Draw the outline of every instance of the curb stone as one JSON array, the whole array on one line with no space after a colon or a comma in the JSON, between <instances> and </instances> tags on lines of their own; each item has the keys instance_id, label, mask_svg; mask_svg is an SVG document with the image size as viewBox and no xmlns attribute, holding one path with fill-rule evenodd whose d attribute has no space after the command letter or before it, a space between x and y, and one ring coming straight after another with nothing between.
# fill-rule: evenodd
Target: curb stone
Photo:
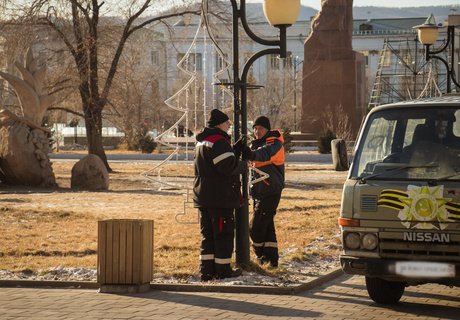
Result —
<instances>
[{"instance_id":1,"label":"curb stone","mask_svg":"<svg viewBox=\"0 0 460 320\"><path fill-rule=\"evenodd\" d=\"M341 268L337 268L310 281L296 286L288 287L251 286L240 285L198 284L174 284L150 283L150 290L174 291L181 292L210 292L233 293L246 293L263 294L286 295L292 295L318 287L344 274ZM86 281L52 281L30 280L0 280L0 287L33 288L56 288L79 289L99 289L100 285L96 282Z\"/></svg>"},{"instance_id":2,"label":"curb stone","mask_svg":"<svg viewBox=\"0 0 460 320\"><path fill-rule=\"evenodd\" d=\"M0 287L5 287L28 288L55 288L78 289L98 289L99 287L98 283L90 281L70 281L36 280L0 280Z\"/></svg>"},{"instance_id":3,"label":"curb stone","mask_svg":"<svg viewBox=\"0 0 460 320\"><path fill-rule=\"evenodd\" d=\"M211 292L234 293L246 293L263 294L286 295L291 295L300 293L315 288L344 274L341 268L337 268L310 281L296 286L288 287L258 286L253 286L235 285L229 286L206 284L190 285L192 284L157 284L151 283L151 289L157 290L189 292Z\"/></svg>"}]
</instances>

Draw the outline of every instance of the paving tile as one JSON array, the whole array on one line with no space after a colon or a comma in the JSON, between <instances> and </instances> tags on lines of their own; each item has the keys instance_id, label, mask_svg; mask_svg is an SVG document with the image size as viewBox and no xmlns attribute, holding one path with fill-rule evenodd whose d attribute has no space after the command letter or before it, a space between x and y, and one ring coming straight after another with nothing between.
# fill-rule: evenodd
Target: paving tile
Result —
<instances>
[{"instance_id":1,"label":"paving tile","mask_svg":"<svg viewBox=\"0 0 460 320\"><path fill-rule=\"evenodd\" d=\"M152 291L141 294L120 295L112 294L101 294L94 290L60 289L0 288L0 309L1 319L86 319L157 319L161 320L178 319L249 319L253 320L264 319L386 319L437 319L441 315L446 319L457 319L460 308L460 289L436 285L427 285L407 288L400 304L392 307L379 306L368 297L362 277L343 276L318 288L292 296L284 295L212 293Z\"/></svg>"}]
</instances>

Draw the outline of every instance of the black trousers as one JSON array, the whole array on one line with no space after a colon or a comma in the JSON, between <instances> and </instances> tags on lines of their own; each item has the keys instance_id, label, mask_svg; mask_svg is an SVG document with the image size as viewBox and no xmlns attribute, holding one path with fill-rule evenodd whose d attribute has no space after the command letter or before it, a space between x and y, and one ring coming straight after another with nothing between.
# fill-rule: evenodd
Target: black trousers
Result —
<instances>
[{"instance_id":1,"label":"black trousers","mask_svg":"<svg viewBox=\"0 0 460 320\"><path fill-rule=\"evenodd\" d=\"M201 242L200 259L200 271L202 275L217 276L227 277L231 271L230 263L234 247L234 236L235 230L234 209L206 208L199 208L201 233L202 238Z\"/></svg>"},{"instance_id":2,"label":"black trousers","mask_svg":"<svg viewBox=\"0 0 460 320\"><path fill-rule=\"evenodd\" d=\"M262 262L269 262L273 266L277 266L279 257L274 219L279 202L281 197L281 193L272 195L258 199L254 199L254 214L250 223L250 235L252 242L252 246L257 257Z\"/></svg>"}]
</instances>

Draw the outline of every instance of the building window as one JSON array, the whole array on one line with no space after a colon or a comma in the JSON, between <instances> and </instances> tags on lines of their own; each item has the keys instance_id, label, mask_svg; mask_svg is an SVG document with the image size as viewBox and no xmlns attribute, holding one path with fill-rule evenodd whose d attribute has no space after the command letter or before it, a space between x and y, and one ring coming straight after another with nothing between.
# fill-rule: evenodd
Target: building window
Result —
<instances>
[{"instance_id":1,"label":"building window","mask_svg":"<svg viewBox=\"0 0 460 320\"><path fill-rule=\"evenodd\" d=\"M183 53L178 53L177 56L177 63L178 63L184 58L185 54Z\"/></svg>"},{"instance_id":2,"label":"building window","mask_svg":"<svg viewBox=\"0 0 460 320\"><path fill-rule=\"evenodd\" d=\"M365 23L361 24L359 26L359 31L365 32L363 31L371 31L373 30L373 26L369 24Z\"/></svg>"},{"instance_id":3,"label":"building window","mask_svg":"<svg viewBox=\"0 0 460 320\"><path fill-rule=\"evenodd\" d=\"M278 55L272 55L274 54L270 55L269 54L269 58L270 64L269 62L270 69L275 70L279 70L280 64L280 58L279 60Z\"/></svg>"},{"instance_id":4,"label":"building window","mask_svg":"<svg viewBox=\"0 0 460 320\"><path fill-rule=\"evenodd\" d=\"M292 54L292 52L288 51L287 54L286 58L283 59L283 66L286 70L286 68L291 68L293 65L294 58Z\"/></svg>"},{"instance_id":5,"label":"building window","mask_svg":"<svg viewBox=\"0 0 460 320\"><path fill-rule=\"evenodd\" d=\"M386 50L384 54L383 65L383 66L387 67L390 66L391 62L391 52L390 50Z\"/></svg>"},{"instance_id":6,"label":"building window","mask_svg":"<svg viewBox=\"0 0 460 320\"><path fill-rule=\"evenodd\" d=\"M215 70L218 71L222 70L223 68L227 66L226 63L228 63L228 54L224 54L224 55L222 58L218 53L215 57Z\"/></svg>"},{"instance_id":7,"label":"building window","mask_svg":"<svg viewBox=\"0 0 460 320\"><path fill-rule=\"evenodd\" d=\"M278 115L280 113L280 109L278 105L274 105L270 107L269 112L270 116L274 117Z\"/></svg>"},{"instance_id":8,"label":"building window","mask_svg":"<svg viewBox=\"0 0 460 320\"><path fill-rule=\"evenodd\" d=\"M412 51L409 49L404 49L402 50L401 51L401 55L402 59L407 66L411 66L415 64L415 62L412 55Z\"/></svg>"},{"instance_id":9,"label":"building window","mask_svg":"<svg viewBox=\"0 0 460 320\"><path fill-rule=\"evenodd\" d=\"M382 92L383 92L387 94L391 92L392 85L391 84L391 77L389 76L382 76L381 79L381 88Z\"/></svg>"},{"instance_id":10,"label":"building window","mask_svg":"<svg viewBox=\"0 0 460 320\"><path fill-rule=\"evenodd\" d=\"M153 51L151 51L151 61L152 65L159 65L159 51L155 50Z\"/></svg>"},{"instance_id":11,"label":"building window","mask_svg":"<svg viewBox=\"0 0 460 320\"><path fill-rule=\"evenodd\" d=\"M187 62L188 64L188 70L192 71L196 69L197 71L201 71L202 69L202 54L200 53L195 53L197 54L191 53L188 56ZM178 63L184 58L185 54L183 53L178 53L177 56L177 61Z\"/></svg>"},{"instance_id":12,"label":"building window","mask_svg":"<svg viewBox=\"0 0 460 320\"><path fill-rule=\"evenodd\" d=\"M198 54L194 54L190 57L194 57L193 58L192 60L194 65L196 65L196 70L202 70L202 54L200 53L196 53Z\"/></svg>"},{"instance_id":13,"label":"building window","mask_svg":"<svg viewBox=\"0 0 460 320\"><path fill-rule=\"evenodd\" d=\"M244 59L243 64L243 65L246 64L253 54L252 52L247 52L246 54L245 52L243 59Z\"/></svg>"}]
</instances>

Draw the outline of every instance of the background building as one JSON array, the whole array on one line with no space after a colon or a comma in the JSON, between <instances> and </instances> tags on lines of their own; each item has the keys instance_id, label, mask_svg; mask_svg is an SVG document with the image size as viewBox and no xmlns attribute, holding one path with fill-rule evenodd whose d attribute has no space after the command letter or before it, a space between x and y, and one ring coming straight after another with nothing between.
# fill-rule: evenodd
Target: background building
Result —
<instances>
[{"instance_id":1,"label":"background building","mask_svg":"<svg viewBox=\"0 0 460 320\"><path fill-rule=\"evenodd\" d=\"M199 17L174 18L169 27L160 24L147 26L128 42L116 78L116 83L110 95L110 107L105 110L103 126L116 128L116 134L131 138L143 130L158 134L170 127L178 118L178 113L165 106L164 101L176 93L189 79L189 75L178 69L176 64L188 53L189 70L197 73L196 88L187 92L189 103L206 104L206 108L227 107L232 104L221 87L213 83L231 83L231 70L220 73L217 80L212 77L218 70L226 68L231 61L231 24L229 19L230 7L219 17L213 16L210 20L210 27L224 57L217 55L210 38L203 32L197 35ZM287 45L289 58L282 60L275 56L262 57L255 62L249 77L251 84L264 85L260 90L250 90L248 98L248 115L250 119L262 113L272 118L273 126L299 131L301 116L300 99L302 91L303 44L310 31L310 22L316 11L303 6L298 22L288 29ZM71 68L71 58L60 40L47 29L40 27L10 25L3 27L0 45L0 65L3 70L15 73L13 63L30 44L40 62L47 64L49 91L55 90L58 98L54 111L49 113L48 124L57 123L60 133L69 132L84 135L82 119L64 110L73 110L77 112L82 108L72 80L77 76ZM394 55L399 49L391 51L382 61L381 54L385 41L415 41L415 30L411 27L423 23L430 12L434 12L439 22L445 19L451 10L447 6L414 9L408 8L400 9L354 8L352 43L353 50L363 54L365 63L366 106L373 92L376 75L383 61L389 65L394 64ZM277 29L268 25L262 13L261 4L248 4L248 20L253 30L260 36L268 39L277 37ZM240 67L255 52L264 48L245 37L243 31L240 36ZM106 36L104 50L108 52L113 49L110 35L121 31L116 29L121 22L116 18L106 18L100 34ZM14 109L18 107L15 95L5 82L0 82L0 91L3 107ZM419 15L414 17L392 18L382 18L381 12L386 15L399 14ZM77 122L77 131L68 125ZM61 85L62 90L56 90L56 83ZM424 51L420 44L416 51ZM460 42L457 34L456 44ZM101 63L109 62L101 59Z\"/></svg>"}]
</instances>

